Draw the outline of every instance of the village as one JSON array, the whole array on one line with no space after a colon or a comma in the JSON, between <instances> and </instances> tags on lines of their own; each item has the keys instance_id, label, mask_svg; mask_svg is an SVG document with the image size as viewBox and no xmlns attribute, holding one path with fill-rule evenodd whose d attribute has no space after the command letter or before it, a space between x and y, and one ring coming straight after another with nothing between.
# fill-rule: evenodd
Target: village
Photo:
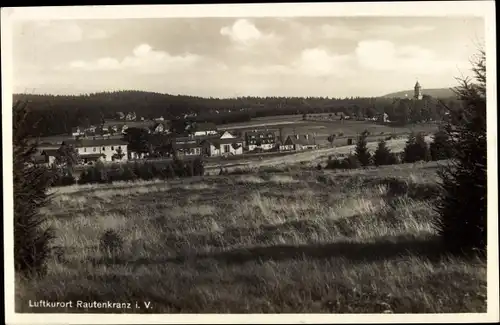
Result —
<instances>
[{"instance_id":1,"label":"village","mask_svg":"<svg viewBox=\"0 0 500 325\"><path fill-rule=\"evenodd\" d=\"M165 120L161 117L156 119L148 120L141 118L137 121L135 113L119 114L123 118L114 120L106 120L100 126L78 127L73 128L71 137L59 143L40 143L38 157L39 161L51 165L55 161L58 150L62 144L71 146L78 152L80 163L85 165L100 161L105 163L110 162L123 162L131 160L178 157L220 157L237 156L247 154L259 154L275 152L286 152L317 149L318 145L314 136L310 134L302 134L284 135L281 129L258 128L243 132L238 130L219 130L214 123L188 123L184 130L173 130L171 121ZM131 129L135 129L154 137L159 137L168 142L167 149L160 152L143 152L133 149L125 139L127 132Z\"/></svg>"}]
</instances>

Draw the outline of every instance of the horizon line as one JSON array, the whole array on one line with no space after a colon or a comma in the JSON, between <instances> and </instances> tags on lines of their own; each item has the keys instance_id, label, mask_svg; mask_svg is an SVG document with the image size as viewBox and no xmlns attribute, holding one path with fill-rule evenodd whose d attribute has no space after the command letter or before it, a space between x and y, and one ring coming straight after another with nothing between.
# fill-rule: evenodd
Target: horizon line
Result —
<instances>
[{"instance_id":1,"label":"horizon line","mask_svg":"<svg viewBox=\"0 0 500 325\"><path fill-rule=\"evenodd\" d=\"M227 96L205 96L185 94L174 94L172 93L133 89L122 89L118 90L104 90L93 92L86 92L67 94L43 93L15 92L12 93L12 96L21 95L46 96L76 97L108 93L131 92L138 92L181 97L191 97L207 99L216 99L223 100L243 98L322 98L333 99L356 98L375 98L384 97L392 94L409 91L413 91L413 89L408 89L391 92L383 95L371 96L349 95L351 96L335 96L323 95L312 96L280 95L251 95ZM446 86L448 87L428 88L423 88L422 92L433 90L440 90L444 89L451 90L457 86Z\"/></svg>"}]
</instances>

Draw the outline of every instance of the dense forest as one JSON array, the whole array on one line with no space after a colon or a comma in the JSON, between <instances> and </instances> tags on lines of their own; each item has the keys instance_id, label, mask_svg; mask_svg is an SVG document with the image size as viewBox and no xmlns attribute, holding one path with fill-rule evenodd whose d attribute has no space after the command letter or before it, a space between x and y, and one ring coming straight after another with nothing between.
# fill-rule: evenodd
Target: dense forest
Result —
<instances>
[{"instance_id":1,"label":"dense forest","mask_svg":"<svg viewBox=\"0 0 500 325\"><path fill-rule=\"evenodd\" d=\"M164 94L138 91L120 91L116 92L105 92L73 96L51 95L15 94L14 101L26 101L30 110L28 117L29 123L33 125L32 136L47 136L69 134L72 127L100 124L103 120L116 118L118 112L135 112L138 119L152 119L162 117L168 120L183 119L189 114L191 119L221 124L245 122L257 117L296 114L329 113L341 113L346 115L371 118L381 113L387 113L390 120L403 124L425 120L441 120L444 116L446 106L453 108L457 103L455 99L440 100L427 96L421 101L413 101L405 99L350 97L352 98L298 97L240 97L223 99Z\"/></svg>"}]
</instances>

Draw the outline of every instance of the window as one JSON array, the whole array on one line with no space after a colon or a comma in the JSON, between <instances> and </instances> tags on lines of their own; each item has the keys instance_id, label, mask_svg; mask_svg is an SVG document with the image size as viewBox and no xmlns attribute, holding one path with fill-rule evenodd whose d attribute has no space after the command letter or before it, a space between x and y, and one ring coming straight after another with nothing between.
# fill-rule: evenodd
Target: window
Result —
<instances>
[{"instance_id":1,"label":"window","mask_svg":"<svg viewBox=\"0 0 500 325\"><path fill-rule=\"evenodd\" d=\"M94 152L96 152L97 147L96 149L94 146L93 151Z\"/></svg>"},{"instance_id":2,"label":"window","mask_svg":"<svg viewBox=\"0 0 500 325\"><path fill-rule=\"evenodd\" d=\"M111 146L111 150L114 150L114 146ZM118 148L117 147L117 149L118 149Z\"/></svg>"},{"instance_id":3,"label":"window","mask_svg":"<svg viewBox=\"0 0 500 325\"><path fill-rule=\"evenodd\" d=\"M107 149L104 147L102 147L102 150L105 151Z\"/></svg>"},{"instance_id":4,"label":"window","mask_svg":"<svg viewBox=\"0 0 500 325\"><path fill-rule=\"evenodd\" d=\"M87 151L86 148L83 148L83 152L86 152Z\"/></svg>"},{"instance_id":5,"label":"window","mask_svg":"<svg viewBox=\"0 0 500 325\"><path fill-rule=\"evenodd\" d=\"M230 152L230 145L227 145L227 144L223 146L223 152L225 153Z\"/></svg>"}]
</instances>

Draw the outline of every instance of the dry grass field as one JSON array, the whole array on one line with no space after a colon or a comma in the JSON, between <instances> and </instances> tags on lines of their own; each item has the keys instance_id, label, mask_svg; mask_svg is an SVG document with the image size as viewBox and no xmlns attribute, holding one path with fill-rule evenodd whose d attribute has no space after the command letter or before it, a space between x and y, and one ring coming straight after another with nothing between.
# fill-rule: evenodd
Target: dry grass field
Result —
<instances>
[{"instance_id":1,"label":"dry grass field","mask_svg":"<svg viewBox=\"0 0 500 325\"><path fill-rule=\"evenodd\" d=\"M50 223L57 231L56 250L45 278L31 281L16 279L16 311L34 313L28 302L43 299L53 301L94 302L131 303L131 309L38 308L36 312L230 313L437 313L486 311L486 263L482 261L465 261L442 254L432 223L435 214L432 201L436 195L436 163L391 166L375 169L344 171L323 171L300 169L271 173L259 172L245 175L207 176L179 180L75 186L53 189L54 201L42 212L50 216ZM113 252L103 250L99 239L108 230L114 230L123 241L121 250Z\"/></svg>"}]
</instances>

